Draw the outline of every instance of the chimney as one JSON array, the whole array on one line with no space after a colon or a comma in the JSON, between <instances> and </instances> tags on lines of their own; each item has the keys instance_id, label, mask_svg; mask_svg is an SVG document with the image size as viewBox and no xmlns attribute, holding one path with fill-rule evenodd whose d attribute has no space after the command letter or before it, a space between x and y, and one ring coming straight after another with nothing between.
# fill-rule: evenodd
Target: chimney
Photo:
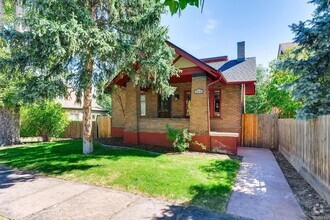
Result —
<instances>
[{"instance_id":1,"label":"chimney","mask_svg":"<svg viewBox=\"0 0 330 220\"><path fill-rule=\"evenodd\" d=\"M238 42L237 45L237 60L241 61L245 60L245 41L241 41L243 42Z\"/></svg>"}]
</instances>

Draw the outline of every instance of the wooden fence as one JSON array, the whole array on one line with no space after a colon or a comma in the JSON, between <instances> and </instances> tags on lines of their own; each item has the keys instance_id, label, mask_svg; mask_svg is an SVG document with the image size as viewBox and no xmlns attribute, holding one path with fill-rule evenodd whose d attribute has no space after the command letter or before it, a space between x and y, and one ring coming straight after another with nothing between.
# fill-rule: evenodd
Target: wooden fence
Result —
<instances>
[{"instance_id":1,"label":"wooden fence","mask_svg":"<svg viewBox=\"0 0 330 220\"><path fill-rule=\"evenodd\" d=\"M279 141L279 150L305 179L312 186L327 200L330 205L330 115L326 116L322 116L312 120L278 119Z\"/></svg>"},{"instance_id":2,"label":"wooden fence","mask_svg":"<svg viewBox=\"0 0 330 220\"><path fill-rule=\"evenodd\" d=\"M111 117L109 116L99 116L96 121L92 121L92 130L93 138L107 138L111 136ZM71 121L69 125L66 128L63 134L62 135L63 138L82 138L83 136L83 122L81 121Z\"/></svg>"},{"instance_id":3,"label":"wooden fence","mask_svg":"<svg viewBox=\"0 0 330 220\"><path fill-rule=\"evenodd\" d=\"M278 143L278 131L277 126L278 114L243 114L242 119L242 128L243 128L242 132L243 146L252 147L256 147L273 149L277 149Z\"/></svg>"},{"instance_id":4,"label":"wooden fence","mask_svg":"<svg viewBox=\"0 0 330 220\"><path fill-rule=\"evenodd\" d=\"M318 117L317 119L309 120L279 119L276 114L263 115L249 114L244 114L242 120L242 130L243 146L250 147L259 147L279 150L295 168L318 193L330 203L330 115Z\"/></svg>"}]
</instances>

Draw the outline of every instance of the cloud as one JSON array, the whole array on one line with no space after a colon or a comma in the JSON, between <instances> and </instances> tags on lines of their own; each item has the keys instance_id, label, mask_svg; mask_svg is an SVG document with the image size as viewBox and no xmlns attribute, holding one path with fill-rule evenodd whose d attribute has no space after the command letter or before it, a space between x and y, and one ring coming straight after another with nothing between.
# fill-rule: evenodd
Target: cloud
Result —
<instances>
[{"instance_id":1,"label":"cloud","mask_svg":"<svg viewBox=\"0 0 330 220\"><path fill-rule=\"evenodd\" d=\"M206 25L204 27L203 32L206 34L211 34L212 32L216 27L218 25L216 21L212 19L208 19Z\"/></svg>"}]
</instances>

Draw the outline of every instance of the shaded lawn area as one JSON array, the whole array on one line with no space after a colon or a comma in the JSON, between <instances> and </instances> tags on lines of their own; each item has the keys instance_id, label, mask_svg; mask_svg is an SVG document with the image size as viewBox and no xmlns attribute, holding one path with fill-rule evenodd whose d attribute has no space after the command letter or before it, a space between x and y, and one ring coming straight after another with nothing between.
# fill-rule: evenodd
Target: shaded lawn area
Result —
<instances>
[{"instance_id":1,"label":"shaded lawn area","mask_svg":"<svg viewBox=\"0 0 330 220\"><path fill-rule=\"evenodd\" d=\"M93 155L82 155L82 141L63 141L59 142L45 143L21 147L0 149L0 163L19 169L26 170L31 170L43 174L70 180L94 184L140 194L197 206L203 208L214 210L220 212L224 212L229 198L232 186L234 184L239 165L239 161L230 159L222 159L198 156L174 154L159 154L133 149L114 149L106 148L98 144L94 145L95 151Z\"/></svg>"}]
</instances>

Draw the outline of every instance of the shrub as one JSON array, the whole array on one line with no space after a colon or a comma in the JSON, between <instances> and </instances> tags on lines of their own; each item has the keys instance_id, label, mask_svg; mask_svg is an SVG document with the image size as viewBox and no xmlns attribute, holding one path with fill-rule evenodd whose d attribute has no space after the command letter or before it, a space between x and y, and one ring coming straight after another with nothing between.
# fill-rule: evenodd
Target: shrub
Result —
<instances>
[{"instance_id":1,"label":"shrub","mask_svg":"<svg viewBox=\"0 0 330 220\"><path fill-rule=\"evenodd\" d=\"M68 119L68 114L63 110L61 105L53 101L43 101L23 107L21 111L21 136L25 137L34 136L42 136L43 141L49 141L51 137L58 137L62 133L69 122Z\"/></svg>"},{"instance_id":2,"label":"shrub","mask_svg":"<svg viewBox=\"0 0 330 220\"><path fill-rule=\"evenodd\" d=\"M166 126L167 132L167 138L169 141L173 141L173 147L181 152L186 151L189 147L190 144L199 146L203 149L207 148L202 144L196 141L193 141L192 143L192 134L187 131L189 130L185 129L179 130L180 129L175 129L171 127L167 124Z\"/></svg>"}]
</instances>

